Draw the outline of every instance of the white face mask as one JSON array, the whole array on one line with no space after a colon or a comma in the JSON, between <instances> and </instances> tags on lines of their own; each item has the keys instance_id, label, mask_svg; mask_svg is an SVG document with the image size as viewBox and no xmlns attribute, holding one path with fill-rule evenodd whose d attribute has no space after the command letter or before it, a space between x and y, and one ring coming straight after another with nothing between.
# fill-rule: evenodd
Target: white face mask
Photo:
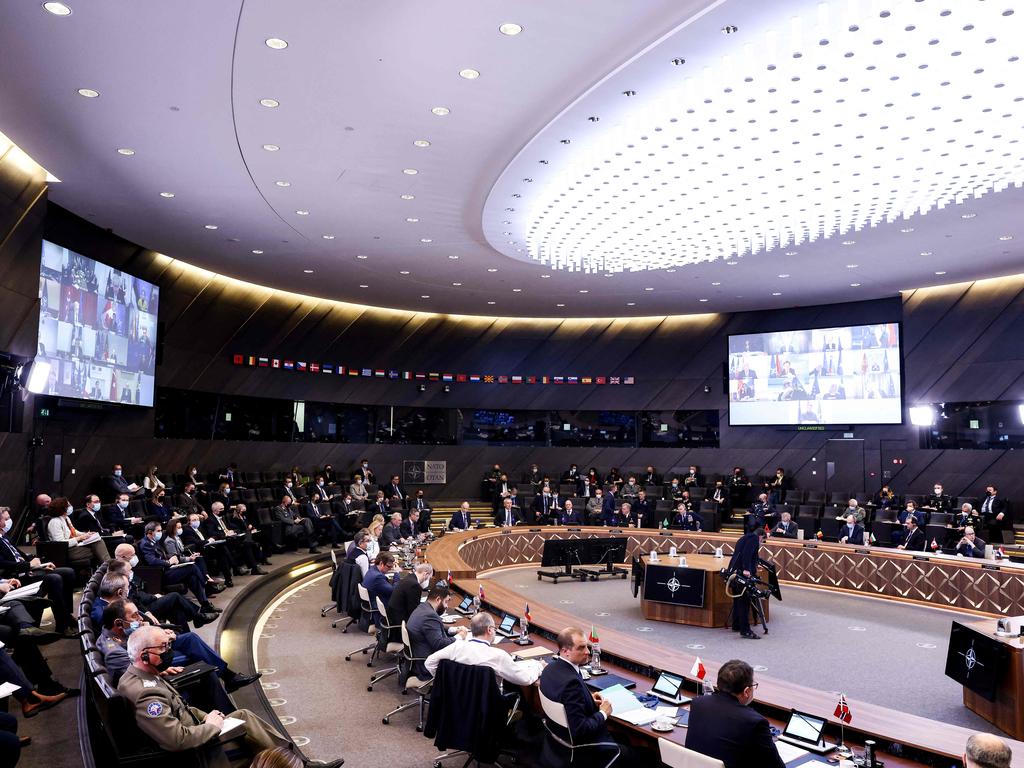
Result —
<instances>
[{"instance_id":1,"label":"white face mask","mask_svg":"<svg viewBox=\"0 0 1024 768\"><path fill-rule=\"evenodd\" d=\"M73 508L70 504L67 508L67 514L70 515L73 513Z\"/></svg>"},{"instance_id":2,"label":"white face mask","mask_svg":"<svg viewBox=\"0 0 1024 768\"><path fill-rule=\"evenodd\" d=\"M128 507L128 502L119 501L117 504L118 508L123 511L124 510Z\"/></svg>"},{"instance_id":3,"label":"white face mask","mask_svg":"<svg viewBox=\"0 0 1024 768\"><path fill-rule=\"evenodd\" d=\"M9 518L4 522L3 531L5 534L12 528L13 524L13 520Z\"/></svg>"},{"instance_id":4,"label":"white face mask","mask_svg":"<svg viewBox=\"0 0 1024 768\"><path fill-rule=\"evenodd\" d=\"M941 495L942 491L942 487L936 487L933 489L935 495Z\"/></svg>"},{"instance_id":5,"label":"white face mask","mask_svg":"<svg viewBox=\"0 0 1024 768\"><path fill-rule=\"evenodd\" d=\"M96 502L91 504L91 511L96 512L100 511L101 506L99 502Z\"/></svg>"},{"instance_id":6,"label":"white face mask","mask_svg":"<svg viewBox=\"0 0 1024 768\"><path fill-rule=\"evenodd\" d=\"M114 470L114 476L117 477L121 477L122 475L122 470L118 469Z\"/></svg>"},{"instance_id":7,"label":"white face mask","mask_svg":"<svg viewBox=\"0 0 1024 768\"><path fill-rule=\"evenodd\" d=\"M198 529L200 526L200 521L196 520L197 521L191 521L189 526L193 529Z\"/></svg>"},{"instance_id":8,"label":"white face mask","mask_svg":"<svg viewBox=\"0 0 1024 768\"><path fill-rule=\"evenodd\" d=\"M134 568L138 563L139 559L137 555L133 555L130 559L129 561L130 565Z\"/></svg>"}]
</instances>

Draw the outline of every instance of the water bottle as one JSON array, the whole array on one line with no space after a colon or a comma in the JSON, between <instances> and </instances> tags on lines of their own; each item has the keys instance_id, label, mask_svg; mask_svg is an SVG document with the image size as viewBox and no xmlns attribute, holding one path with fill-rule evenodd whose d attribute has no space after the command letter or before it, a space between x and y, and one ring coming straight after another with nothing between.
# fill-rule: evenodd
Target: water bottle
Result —
<instances>
[{"instance_id":1,"label":"water bottle","mask_svg":"<svg viewBox=\"0 0 1024 768\"><path fill-rule=\"evenodd\" d=\"M865 740L864 762L865 768L874 768L876 764L875 761L875 742L872 740Z\"/></svg>"},{"instance_id":2,"label":"water bottle","mask_svg":"<svg viewBox=\"0 0 1024 768\"><path fill-rule=\"evenodd\" d=\"M481 601L478 595L474 596L472 605L473 607L473 614L476 615L480 611L481 605Z\"/></svg>"},{"instance_id":3,"label":"water bottle","mask_svg":"<svg viewBox=\"0 0 1024 768\"><path fill-rule=\"evenodd\" d=\"M714 691L712 684L707 679L701 681L702 693L703 697L704 696L712 695Z\"/></svg>"},{"instance_id":4,"label":"water bottle","mask_svg":"<svg viewBox=\"0 0 1024 768\"><path fill-rule=\"evenodd\" d=\"M528 620L524 617L520 617L520 640L523 645L527 644L528 640Z\"/></svg>"},{"instance_id":5,"label":"water bottle","mask_svg":"<svg viewBox=\"0 0 1024 768\"><path fill-rule=\"evenodd\" d=\"M596 671L601 669L601 652L599 643L594 643L592 646L590 665L592 671Z\"/></svg>"}]
</instances>

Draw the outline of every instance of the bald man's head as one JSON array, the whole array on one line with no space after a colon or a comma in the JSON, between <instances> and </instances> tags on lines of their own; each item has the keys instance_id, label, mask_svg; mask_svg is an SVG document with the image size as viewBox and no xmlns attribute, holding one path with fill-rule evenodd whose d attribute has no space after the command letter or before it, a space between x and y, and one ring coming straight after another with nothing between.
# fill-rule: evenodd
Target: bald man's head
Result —
<instances>
[{"instance_id":1,"label":"bald man's head","mask_svg":"<svg viewBox=\"0 0 1024 768\"><path fill-rule=\"evenodd\" d=\"M1012 756L1011 750L999 737L985 733L979 733L971 736L967 741L964 758L966 768L1009 768Z\"/></svg>"},{"instance_id":2,"label":"bald man's head","mask_svg":"<svg viewBox=\"0 0 1024 768\"><path fill-rule=\"evenodd\" d=\"M114 554L115 558L126 562L130 561L133 556L135 556L135 550L132 544L122 543L116 546Z\"/></svg>"}]
</instances>

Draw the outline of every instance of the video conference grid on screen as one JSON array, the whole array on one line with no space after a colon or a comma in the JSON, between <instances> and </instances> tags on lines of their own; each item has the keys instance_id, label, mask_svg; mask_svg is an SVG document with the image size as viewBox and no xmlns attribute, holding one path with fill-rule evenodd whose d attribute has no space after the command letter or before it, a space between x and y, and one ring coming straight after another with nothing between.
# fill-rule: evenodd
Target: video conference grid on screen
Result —
<instances>
[{"instance_id":1,"label":"video conference grid on screen","mask_svg":"<svg viewBox=\"0 0 1024 768\"><path fill-rule=\"evenodd\" d=\"M899 327L896 323L877 324L739 335L729 336L729 391L730 425L881 424L902 423L901 362Z\"/></svg>"},{"instance_id":2,"label":"video conference grid on screen","mask_svg":"<svg viewBox=\"0 0 1024 768\"><path fill-rule=\"evenodd\" d=\"M45 393L65 397L148 406L153 406L155 354L159 289L152 284L47 241L43 241L40 275L40 320L37 359L49 362L51 367Z\"/></svg>"}]
</instances>

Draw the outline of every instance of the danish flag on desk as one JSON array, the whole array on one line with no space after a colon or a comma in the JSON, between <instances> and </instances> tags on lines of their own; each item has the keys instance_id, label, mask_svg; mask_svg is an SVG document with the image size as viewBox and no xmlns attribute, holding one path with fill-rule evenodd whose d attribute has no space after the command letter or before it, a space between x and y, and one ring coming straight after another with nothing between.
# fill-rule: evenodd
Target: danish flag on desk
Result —
<instances>
[{"instance_id":1,"label":"danish flag on desk","mask_svg":"<svg viewBox=\"0 0 1024 768\"><path fill-rule=\"evenodd\" d=\"M702 681L706 678L707 671L700 658L696 657L690 672L691 675Z\"/></svg>"},{"instance_id":2,"label":"danish flag on desk","mask_svg":"<svg viewBox=\"0 0 1024 768\"><path fill-rule=\"evenodd\" d=\"M848 724L852 721L852 715L845 698L845 694L841 694L833 716L845 723Z\"/></svg>"}]
</instances>

